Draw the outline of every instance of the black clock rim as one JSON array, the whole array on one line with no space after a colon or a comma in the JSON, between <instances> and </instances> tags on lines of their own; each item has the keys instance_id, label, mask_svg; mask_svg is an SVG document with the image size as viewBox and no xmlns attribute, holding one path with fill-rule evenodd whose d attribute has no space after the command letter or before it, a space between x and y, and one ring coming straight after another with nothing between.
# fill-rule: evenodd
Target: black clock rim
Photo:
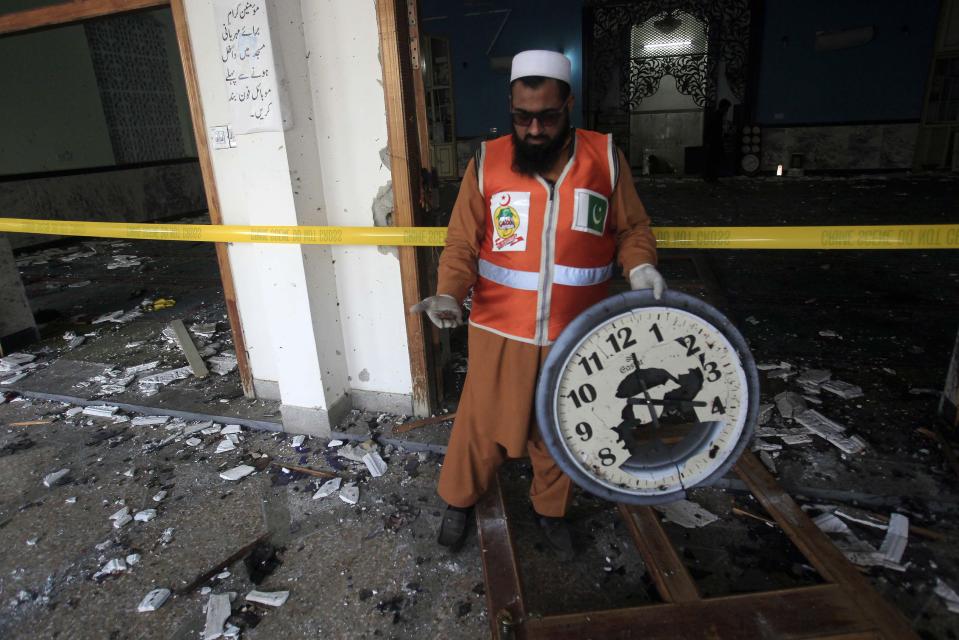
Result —
<instances>
[{"instance_id":1,"label":"black clock rim","mask_svg":"<svg viewBox=\"0 0 959 640\"><path fill-rule=\"evenodd\" d=\"M686 488L654 495L641 495L609 488L601 484L571 461L558 431L555 427L554 392L564 363L585 334L614 316L645 307L670 307L694 314L709 322L726 337L738 355L746 377L747 412L741 437L725 461L694 487L708 487L724 476L740 457L754 435L759 408L759 378L754 359L743 336L724 314L701 299L677 291L665 290L660 300L655 299L652 290L646 289L614 295L586 309L567 326L554 343L543 365L536 388L535 409L541 436L554 460L573 482L590 493L614 502L642 505L663 504L685 498Z\"/></svg>"}]
</instances>

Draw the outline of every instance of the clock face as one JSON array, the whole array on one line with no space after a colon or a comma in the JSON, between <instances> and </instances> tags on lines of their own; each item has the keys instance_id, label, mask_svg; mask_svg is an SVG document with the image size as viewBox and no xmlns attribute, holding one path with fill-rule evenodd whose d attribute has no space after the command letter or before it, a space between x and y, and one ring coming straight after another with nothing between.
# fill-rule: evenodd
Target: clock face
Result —
<instances>
[{"instance_id":1,"label":"clock face","mask_svg":"<svg viewBox=\"0 0 959 640\"><path fill-rule=\"evenodd\" d=\"M696 299L669 290L661 302L653 301L651 292L632 292L598 304L570 325L554 346L541 379L542 408L549 416L540 415L544 438L561 467L586 489L614 499L644 503L673 500L686 489L717 477L737 458L751 435L759 393L752 361L738 332L715 310ZM619 302L619 297L642 302L641 306Z\"/></svg>"},{"instance_id":2,"label":"clock face","mask_svg":"<svg viewBox=\"0 0 959 640\"><path fill-rule=\"evenodd\" d=\"M752 173L758 170L759 166L759 158L754 154L750 153L742 156L741 161L741 166L746 173Z\"/></svg>"}]
</instances>

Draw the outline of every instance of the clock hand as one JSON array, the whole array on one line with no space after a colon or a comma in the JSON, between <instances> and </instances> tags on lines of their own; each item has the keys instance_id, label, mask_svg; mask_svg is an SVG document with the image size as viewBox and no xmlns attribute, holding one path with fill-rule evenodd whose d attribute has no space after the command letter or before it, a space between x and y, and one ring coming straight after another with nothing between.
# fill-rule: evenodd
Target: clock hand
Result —
<instances>
[{"instance_id":1,"label":"clock hand","mask_svg":"<svg viewBox=\"0 0 959 640\"><path fill-rule=\"evenodd\" d=\"M650 414L652 422L654 429L659 430L659 422L654 407L652 409L653 401L650 397L646 386L644 381L640 380L640 384L643 392L646 397L646 406L650 406Z\"/></svg>"},{"instance_id":2,"label":"clock hand","mask_svg":"<svg viewBox=\"0 0 959 640\"><path fill-rule=\"evenodd\" d=\"M644 380L640 377L638 381L647 401L647 406L650 406L650 414L654 429L659 430L659 422L655 410L650 405L652 400L649 395L647 387ZM634 351L631 355L637 374L639 371L639 363Z\"/></svg>"}]
</instances>

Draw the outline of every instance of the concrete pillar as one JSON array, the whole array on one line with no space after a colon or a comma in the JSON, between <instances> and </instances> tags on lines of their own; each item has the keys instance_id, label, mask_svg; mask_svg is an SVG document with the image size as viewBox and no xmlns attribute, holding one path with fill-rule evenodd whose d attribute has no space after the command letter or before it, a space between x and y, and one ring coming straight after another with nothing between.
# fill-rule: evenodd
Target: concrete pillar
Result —
<instances>
[{"instance_id":1,"label":"concrete pillar","mask_svg":"<svg viewBox=\"0 0 959 640\"><path fill-rule=\"evenodd\" d=\"M286 96L286 130L238 135L235 147L211 151L222 216L225 224L374 226L373 202L389 190L386 119L374 2L323 2L319 0L266 0L278 80ZM411 414L412 383L406 339L399 262L395 248L240 244L229 247L241 318L258 395L282 401L284 428L295 432L324 434L350 406ZM207 127L229 125L232 118L220 55L220 39L212 0L187 0L187 17Z\"/></svg>"},{"instance_id":2,"label":"concrete pillar","mask_svg":"<svg viewBox=\"0 0 959 640\"><path fill-rule=\"evenodd\" d=\"M325 247L250 244L231 246L230 253L240 312L258 394L280 400L285 431L324 435L350 407L342 332L339 321L331 250ZM297 2L269 2L270 21L275 57L286 66L286 76L278 79L291 95L288 116L293 125L285 131L263 132L237 136L237 147L212 151L212 159L224 224L265 225L325 225L320 173L305 66L305 50ZM221 60L212 0L187 1L187 16L207 127L229 125L231 116Z\"/></svg>"},{"instance_id":3,"label":"concrete pillar","mask_svg":"<svg viewBox=\"0 0 959 640\"><path fill-rule=\"evenodd\" d=\"M39 335L35 323L15 261L11 246L7 238L0 236L0 355L5 355L39 339Z\"/></svg>"},{"instance_id":4,"label":"concrete pillar","mask_svg":"<svg viewBox=\"0 0 959 640\"><path fill-rule=\"evenodd\" d=\"M301 0L303 25L309 56L307 60L319 156L326 218L332 226L379 226L391 224L380 212L374 215L374 202L378 198L392 203L385 103L375 3L371 0L356 2L322 2L318 0ZM347 246L333 248L340 320L343 330L351 395L354 407L404 414L412 414L412 384L398 253L395 247Z\"/></svg>"}]
</instances>

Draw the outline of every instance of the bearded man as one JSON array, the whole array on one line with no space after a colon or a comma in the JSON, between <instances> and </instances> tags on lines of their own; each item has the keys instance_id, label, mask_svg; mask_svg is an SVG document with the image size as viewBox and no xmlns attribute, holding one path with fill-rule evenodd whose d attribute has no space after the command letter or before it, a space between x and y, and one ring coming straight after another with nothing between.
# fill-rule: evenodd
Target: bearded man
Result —
<instances>
[{"instance_id":1,"label":"bearded man","mask_svg":"<svg viewBox=\"0 0 959 640\"><path fill-rule=\"evenodd\" d=\"M656 269L656 249L649 218L639 198L626 160L609 135L570 127L574 100L570 83L570 61L560 53L533 49L517 54L512 61L510 87L512 134L485 142L467 168L450 221L445 247L440 259L437 293L411 308L411 312L425 312L440 329L462 325L462 303L473 286L473 301L468 330L469 367L437 489L447 505L437 542L454 550L464 542L470 511L489 486L503 460L529 455L534 473L529 496L548 545L560 558L570 559L575 551L565 517L572 493L571 481L551 458L535 423L534 398L537 378L550 346L569 322L587 308L605 298L617 259L633 289L652 288L658 299L666 285Z\"/></svg>"}]
</instances>

